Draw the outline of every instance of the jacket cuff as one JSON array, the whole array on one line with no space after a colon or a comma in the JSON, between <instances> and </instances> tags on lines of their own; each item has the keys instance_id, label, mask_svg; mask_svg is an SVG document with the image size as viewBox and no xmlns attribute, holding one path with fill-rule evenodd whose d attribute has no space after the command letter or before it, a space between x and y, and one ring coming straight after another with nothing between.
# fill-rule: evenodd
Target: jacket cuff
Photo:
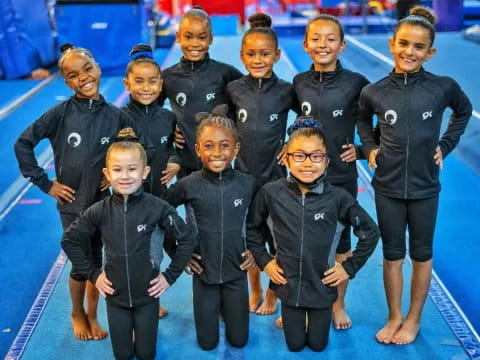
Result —
<instances>
[{"instance_id":1,"label":"jacket cuff","mask_svg":"<svg viewBox=\"0 0 480 360\"><path fill-rule=\"evenodd\" d=\"M36 184L44 193L48 193L52 187L53 185L53 181L49 180L47 176L45 179L40 182Z\"/></svg>"},{"instance_id":2,"label":"jacket cuff","mask_svg":"<svg viewBox=\"0 0 480 360\"><path fill-rule=\"evenodd\" d=\"M164 271L166 272L162 272L162 273L169 285L172 285L176 280L168 270Z\"/></svg>"},{"instance_id":3,"label":"jacket cuff","mask_svg":"<svg viewBox=\"0 0 480 360\"><path fill-rule=\"evenodd\" d=\"M95 269L91 274L89 277L90 282L95 286L96 282L98 278L101 274L103 270L101 269Z\"/></svg>"},{"instance_id":4,"label":"jacket cuff","mask_svg":"<svg viewBox=\"0 0 480 360\"><path fill-rule=\"evenodd\" d=\"M342 264L341 264L349 276L350 279L352 279L354 278L356 273L355 272L351 263L352 262L348 262L348 258L346 261L342 262Z\"/></svg>"}]
</instances>

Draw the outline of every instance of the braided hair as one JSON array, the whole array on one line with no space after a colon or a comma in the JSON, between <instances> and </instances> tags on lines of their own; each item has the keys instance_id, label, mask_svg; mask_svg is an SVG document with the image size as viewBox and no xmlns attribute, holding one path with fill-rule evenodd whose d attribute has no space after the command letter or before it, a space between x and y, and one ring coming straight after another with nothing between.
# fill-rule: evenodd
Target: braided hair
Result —
<instances>
[{"instance_id":1,"label":"braided hair","mask_svg":"<svg viewBox=\"0 0 480 360\"><path fill-rule=\"evenodd\" d=\"M75 53L82 54L90 58L95 65L98 66L92 54L88 49L80 47L77 47L70 43L65 43L60 46L60 49L61 55L57 63L59 69L63 74L63 64L65 60L70 54Z\"/></svg>"}]
</instances>

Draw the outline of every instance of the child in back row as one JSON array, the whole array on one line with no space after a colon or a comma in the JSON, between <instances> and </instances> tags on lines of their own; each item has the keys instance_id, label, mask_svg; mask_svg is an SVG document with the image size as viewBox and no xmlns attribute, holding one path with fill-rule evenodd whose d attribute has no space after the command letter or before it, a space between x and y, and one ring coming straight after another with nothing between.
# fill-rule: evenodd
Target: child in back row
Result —
<instances>
[{"instance_id":1,"label":"child in back row","mask_svg":"<svg viewBox=\"0 0 480 360\"><path fill-rule=\"evenodd\" d=\"M286 168L278 163L278 159L282 157L288 114L293 102L293 92L291 84L278 78L273 71L273 67L280 57L277 35L271 28L272 21L268 15L261 13L249 16L250 28L244 35L242 40L241 59L249 74L228 84L227 89L227 95L235 110L235 122L239 135L241 145L238 157L235 162L235 169L249 174L255 177L259 186L286 176ZM267 290L265 299L262 304L263 291L260 280L260 270L256 267L249 272L251 291L249 302L250 311L259 314L271 314L276 311L277 299L271 288ZM273 239L269 238L269 250L274 253Z\"/></svg>"},{"instance_id":2,"label":"child in back row","mask_svg":"<svg viewBox=\"0 0 480 360\"><path fill-rule=\"evenodd\" d=\"M217 105L226 103L225 91L226 85L231 81L239 78L243 75L232 66L209 58L208 51L213 39L210 17L201 7L195 6L184 14L180 22L178 31L176 35L176 41L180 46L183 56L179 63L164 70L164 82L162 92L159 100L161 104L168 97L173 111L176 115L179 129L183 138L177 142L179 149L178 153L181 163L181 169L177 176L181 178L201 168L201 164L196 155L194 147L195 143L196 129L195 115L200 112L210 111Z\"/></svg>"},{"instance_id":3,"label":"child in back row","mask_svg":"<svg viewBox=\"0 0 480 360\"><path fill-rule=\"evenodd\" d=\"M312 116L319 121L320 126L326 138L330 163L326 177L329 182L346 190L356 199L358 188L356 164L355 160L364 157L358 146L354 145L355 128L358 115L358 101L362 88L370 82L362 75L343 68L338 58L339 54L345 49L344 30L337 18L329 15L319 15L311 20L307 24L303 46L305 51L309 54L313 62L310 70L296 75L293 81L293 85L297 102L302 114ZM338 298L333 307L333 321L335 329L347 329L351 327L352 323L345 310L345 297L347 289L348 279L338 287ZM351 246L351 230L348 226L342 231L335 261L342 262L352 255Z\"/></svg>"},{"instance_id":4,"label":"child in back row","mask_svg":"<svg viewBox=\"0 0 480 360\"><path fill-rule=\"evenodd\" d=\"M247 243L259 265L272 280L276 294L280 298L285 338L288 348L292 351L300 351L307 345L314 351L322 351L327 345L332 313L332 306L337 296L337 287L348 278L353 278L375 249L379 236L377 226L365 211L348 192L325 181L326 176L325 171L329 163L327 142L316 121L310 117L299 117L288 131L290 136L287 147L286 164L291 172L289 178L268 183L257 193L247 223ZM359 240L353 255L341 263L335 261L335 254L339 239L337 233L347 225L352 225ZM267 217L272 217L272 230L276 245L276 258L269 255L265 248L264 230L267 226Z\"/></svg>"},{"instance_id":5,"label":"child in back row","mask_svg":"<svg viewBox=\"0 0 480 360\"><path fill-rule=\"evenodd\" d=\"M153 153L149 162L150 170L148 178L144 183L145 191L162 198L167 185L180 170L179 159L173 146L176 117L172 112L161 107L157 101L162 88L163 81L160 67L153 57L153 50L149 45L139 44L133 47L130 53L131 60L127 66L124 82L126 90L130 92L130 100L123 110L131 116L135 124L149 139L153 147ZM160 306L159 317L161 318L169 314L164 307ZM158 231L154 231L154 236L159 244L163 241ZM157 261L160 265L162 256ZM162 255L160 246L158 254Z\"/></svg>"},{"instance_id":6,"label":"child in back row","mask_svg":"<svg viewBox=\"0 0 480 360\"><path fill-rule=\"evenodd\" d=\"M203 165L202 169L181 179L167 190L166 199L175 206L185 204L187 221L195 226L198 233L198 245L189 264L188 272L193 273L193 305L197 342L203 350L211 350L217 346L219 339L219 314L224 317L227 341L234 347L242 347L247 343L249 332L248 286L246 272L255 265L252 254L247 249L245 235L245 222L247 211L256 187L253 176L232 169L231 163L238 154L240 147L238 135L233 122L226 117L228 107L216 107L211 113L201 113L196 116L200 120L197 130L196 151Z\"/></svg>"},{"instance_id":7,"label":"child in back row","mask_svg":"<svg viewBox=\"0 0 480 360\"><path fill-rule=\"evenodd\" d=\"M432 268L432 248L440 190L439 171L443 165L443 160L456 146L467 125L472 113L472 105L457 83L449 77L435 75L423 69L423 64L434 55L435 17L423 7L414 7L410 16L400 20L390 40L390 49L394 58L394 70L386 77L367 87L362 91L359 103L360 115L358 124L360 136L368 155L370 168L377 167L373 180L376 209L383 245L384 283L389 312L388 322L375 336L380 343L408 344L414 341L420 328L421 315L430 285ZM411 302L405 320L403 316L401 303L403 283L402 266L406 253L405 237L407 226L409 233L409 251L413 267L410 295ZM448 126L440 137L443 114L447 106L453 110ZM380 133L379 145L375 141L372 131L372 116L377 114Z\"/></svg>"},{"instance_id":8,"label":"child in back row","mask_svg":"<svg viewBox=\"0 0 480 360\"><path fill-rule=\"evenodd\" d=\"M61 46L62 54L58 61L58 66L66 84L74 92L74 96L50 109L24 131L15 143L15 152L22 175L28 178L43 191L56 199L64 231L82 211L108 195L107 184L102 181L102 171L105 161L105 155L109 145L120 129L132 125L129 116L113 105L106 102L104 98L99 92L101 70L92 55L87 49L76 47L70 44L65 44ZM71 317L74 335L80 340L103 339L108 335L97 322L98 291L74 265L70 273L69 284L72 307ZM54 155L56 179L50 181L44 169L39 166L35 157L34 148L43 139L50 139ZM92 236L90 255L96 267L100 269L102 262L102 244L99 236ZM85 294L87 299L87 310L83 309Z\"/></svg>"},{"instance_id":9,"label":"child in back row","mask_svg":"<svg viewBox=\"0 0 480 360\"><path fill-rule=\"evenodd\" d=\"M131 359L135 356L143 360L151 360L155 359L158 322L158 297L170 287L181 274L191 255L195 245L193 232L177 214L175 210L164 201L143 191L142 184L150 172L145 151L130 129L124 129L119 135L118 140L109 147L106 158L106 166L103 171L113 190L113 195L91 206L76 219L64 234L62 241L62 247L80 274L91 282L106 299L108 320L113 351L116 359ZM160 256L154 253L155 249L152 245L152 233L158 226L165 235L165 245L177 248L169 266L163 273L159 271L159 264L154 260ZM105 250L105 264L103 269L94 263L88 252L89 244L96 234L100 234Z\"/></svg>"}]
</instances>

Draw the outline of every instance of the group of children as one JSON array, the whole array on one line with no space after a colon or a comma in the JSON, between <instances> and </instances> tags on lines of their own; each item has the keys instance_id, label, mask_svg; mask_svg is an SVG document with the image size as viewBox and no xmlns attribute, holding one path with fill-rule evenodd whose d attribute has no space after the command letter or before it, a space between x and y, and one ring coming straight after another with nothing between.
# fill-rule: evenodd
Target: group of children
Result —
<instances>
[{"instance_id":1,"label":"group of children","mask_svg":"<svg viewBox=\"0 0 480 360\"><path fill-rule=\"evenodd\" d=\"M249 312L273 314L280 298L282 318L276 319L292 352L308 347L317 352L326 348L331 321L337 329L348 329L352 324L345 309L346 284L365 263L382 235L384 258L384 278L390 320L376 335L378 342L401 344L413 342L419 330L420 319L431 276L432 242L440 187L437 175L446 155L454 148L466 126L472 110L469 101L453 79L433 75L421 67L434 53L434 20L426 9L415 8L411 15L400 21L389 44L396 64L389 76L369 86L366 77L343 68L337 56L346 48L342 26L336 18L322 14L308 22L303 45L313 62L311 69L296 76L291 84L278 78L272 68L281 55L269 15L257 14L250 18L251 27L243 37L240 55L248 74L244 75L233 67L210 58L208 51L213 39L209 16L197 6L182 16L176 38L184 55L178 64L162 71L147 45L134 46L124 82L131 101L121 110L107 103L99 93L100 68L88 50L68 45L59 59L59 70L75 95L46 112L20 136L14 147L22 174L57 200L64 231L62 246L72 262L70 288L73 307L71 316L75 336L81 340L102 339L108 334L96 321L98 293L106 297L109 330L116 359L154 359L158 324L159 296L173 284L183 270L192 275L194 317L198 344L205 351L218 345L220 315L225 322L226 338L232 346L243 347L249 339ZM371 167L377 167L374 179L379 228L355 200L357 193L356 159L367 158ZM402 263L405 256L405 229L410 230L410 253L414 266L410 309L404 321L400 306L402 287ZM33 150L38 142L47 137L54 148L56 180L51 181L36 161ZM440 125L445 107L453 108L452 119L439 141ZM264 302L259 269L268 275L270 282ZM285 143L289 109L300 114L288 130L289 140ZM161 272L162 247L170 255L171 263ZM179 217L173 207L185 204L185 220ZM351 227L359 240L353 253L350 239ZM374 138L373 115L378 117L379 138ZM352 142L357 125L362 145ZM173 113L161 107L168 97ZM166 188L175 175L179 181ZM252 290L249 298L247 272ZM83 305L86 292L87 310Z\"/></svg>"}]
</instances>

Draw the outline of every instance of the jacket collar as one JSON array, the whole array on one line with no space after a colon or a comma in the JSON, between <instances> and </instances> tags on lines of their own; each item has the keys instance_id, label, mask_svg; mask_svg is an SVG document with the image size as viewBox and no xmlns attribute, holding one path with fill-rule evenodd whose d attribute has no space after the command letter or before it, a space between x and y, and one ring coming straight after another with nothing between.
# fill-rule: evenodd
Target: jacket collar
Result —
<instances>
[{"instance_id":1,"label":"jacket collar","mask_svg":"<svg viewBox=\"0 0 480 360\"><path fill-rule=\"evenodd\" d=\"M129 101L127 105L127 108L134 113L145 115L148 115L153 113L156 108L157 101L155 101L151 104L147 105L144 105L139 102L135 100L130 96Z\"/></svg>"},{"instance_id":2,"label":"jacket collar","mask_svg":"<svg viewBox=\"0 0 480 360\"><path fill-rule=\"evenodd\" d=\"M105 104L105 100L103 96L100 94L98 100L90 99L79 98L75 96L75 95L71 97L71 100L77 104L82 110L87 111L95 111L104 104Z\"/></svg>"},{"instance_id":3,"label":"jacket collar","mask_svg":"<svg viewBox=\"0 0 480 360\"><path fill-rule=\"evenodd\" d=\"M315 71L313 63L310 68L310 75L317 81L321 83L329 82L333 80L336 77L343 71L343 67L340 62L338 59L337 61L335 70L331 71Z\"/></svg>"},{"instance_id":4,"label":"jacket collar","mask_svg":"<svg viewBox=\"0 0 480 360\"><path fill-rule=\"evenodd\" d=\"M275 73L272 73L272 76L268 78L255 78L249 74L246 77L247 82L257 89L261 89L261 90L265 91L272 87L277 82L278 78Z\"/></svg>"},{"instance_id":5,"label":"jacket collar","mask_svg":"<svg viewBox=\"0 0 480 360\"><path fill-rule=\"evenodd\" d=\"M132 205L139 202L143 197L144 195L143 185L137 191L131 194L127 197L127 202L128 206ZM114 191L112 191L112 198L115 204L124 205L125 203L123 195L120 194Z\"/></svg>"},{"instance_id":6,"label":"jacket collar","mask_svg":"<svg viewBox=\"0 0 480 360\"><path fill-rule=\"evenodd\" d=\"M325 184L324 180L325 180L327 174L326 173L326 169L323 175L322 175L317 179L311 183L305 183L295 177L294 177L291 173L287 179L288 182L294 186L299 192L300 190L298 186L298 185L302 185L307 187L309 190L308 192L316 193L317 194L321 194L324 192Z\"/></svg>"},{"instance_id":7,"label":"jacket collar","mask_svg":"<svg viewBox=\"0 0 480 360\"><path fill-rule=\"evenodd\" d=\"M192 61L188 60L183 57L181 58L180 63L181 67L185 70L190 71L196 71L200 70L205 69L208 64L209 60L210 60L209 53L207 53L205 57L201 60L197 61Z\"/></svg>"},{"instance_id":8,"label":"jacket collar","mask_svg":"<svg viewBox=\"0 0 480 360\"><path fill-rule=\"evenodd\" d=\"M201 172L202 176L206 179L212 182L217 183L227 180L233 177L234 171L230 164L225 170L219 173L215 172L212 171L204 167L202 167Z\"/></svg>"},{"instance_id":9,"label":"jacket collar","mask_svg":"<svg viewBox=\"0 0 480 360\"><path fill-rule=\"evenodd\" d=\"M418 72L410 73L396 73L393 69L392 71L389 75L390 82L396 86L403 86L412 85L423 78L425 71L423 67L422 66Z\"/></svg>"}]
</instances>

